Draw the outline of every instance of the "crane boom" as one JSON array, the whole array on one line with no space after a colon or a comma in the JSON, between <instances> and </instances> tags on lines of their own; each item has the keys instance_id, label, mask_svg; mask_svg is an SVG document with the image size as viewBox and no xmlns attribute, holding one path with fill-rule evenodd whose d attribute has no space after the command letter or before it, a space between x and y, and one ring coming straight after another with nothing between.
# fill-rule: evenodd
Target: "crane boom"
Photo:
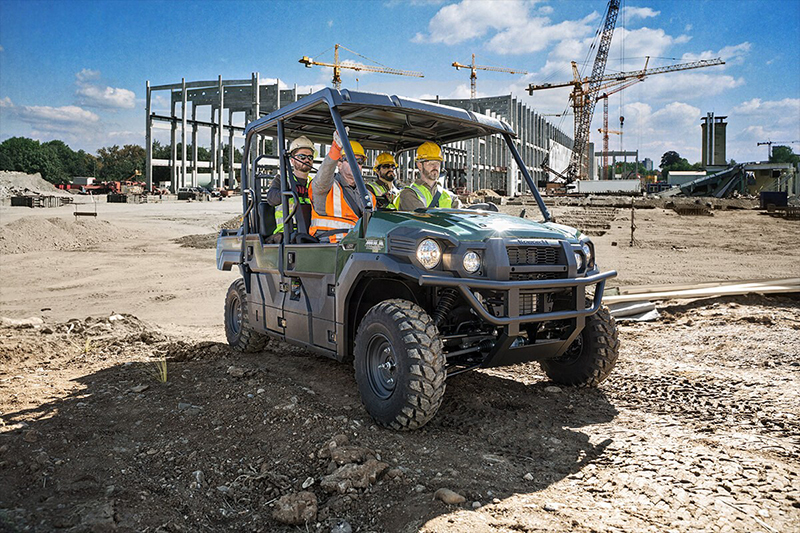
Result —
<instances>
[{"instance_id":1,"label":"crane boom","mask_svg":"<svg viewBox=\"0 0 800 533\"><path fill-rule=\"evenodd\" d=\"M458 70L462 68L468 68L471 72L470 76L471 80L471 97L473 100L476 96L476 83L477 75L476 71L479 70L501 72L516 74L526 74L529 72L521 70L499 67L480 65L475 64L475 54L472 54L472 59L471 64L464 64L457 62L453 62L452 66Z\"/></svg>"},{"instance_id":2,"label":"crane boom","mask_svg":"<svg viewBox=\"0 0 800 533\"><path fill-rule=\"evenodd\" d=\"M357 71L372 72L397 75L419 77L425 76L420 72L383 67L377 67L360 64L347 64L339 61L339 49L340 47L352 52L352 51L341 45L335 43L334 62L332 63L322 62L316 61L305 55L298 61L308 68L315 66L332 67L334 71L333 80L333 86L338 90L341 85L340 69L349 69Z\"/></svg>"},{"instance_id":3,"label":"crane boom","mask_svg":"<svg viewBox=\"0 0 800 533\"><path fill-rule=\"evenodd\" d=\"M606 65L608 53L619 9L620 0L609 0L605 21L591 75L588 81L588 87L585 91L581 90L581 94L575 94L573 105L580 101L580 108L575 107L575 132L572 155L566 171L567 181L575 181L579 176L589 174L583 171L584 163L584 155L588 139L590 126L594 110L595 99L601 85Z\"/></svg>"}]
</instances>

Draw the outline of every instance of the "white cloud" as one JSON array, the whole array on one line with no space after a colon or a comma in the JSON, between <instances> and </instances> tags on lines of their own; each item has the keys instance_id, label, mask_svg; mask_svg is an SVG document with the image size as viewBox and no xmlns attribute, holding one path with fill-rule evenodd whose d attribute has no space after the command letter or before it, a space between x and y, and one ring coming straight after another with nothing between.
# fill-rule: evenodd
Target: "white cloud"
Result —
<instances>
[{"instance_id":1,"label":"white cloud","mask_svg":"<svg viewBox=\"0 0 800 533\"><path fill-rule=\"evenodd\" d=\"M749 42L745 42L732 46L726 46L716 52L712 51L704 51L699 54L689 53L685 53L681 58L683 62L695 61L703 59L712 59L718 57L730 65L742 64L750 51L752 46Z\"/></svg>"},{"instance_id":2,"label":"white cloud","mask_svg":"<svg viewBox=\"0 0 800 533\"><path fill-rule=\"evenodd\" d=\"M78 98L78 103L85 106L116 109L131 109L135 107L135 92L122 88L104 87L89 82L100 79L100 72L88 69L84 69L76 74L76 81L77 89L75 94Z\"/></svg>"},{"instance_id":3,"label":"white cloud","mask_svg":"<svg viewBox=\"0 0 800 533\"><path fill-rule=\"evenodd\" d=\"M100 123L100 117L94 113L76 106L53 107L49 106L15 106L10 99L6 98L2 102L2 107L9 110L10 114L18 120L28 124L38 131L50 133L67 133L90 132Z\"/></svg>"},{"instance_id":4,"label":"white cloud","mask_svg":"<svg viewBox=\"0 0 800 533\"><path fill-rule=\"evenodd\" d=\"M92 70L85 68L76 74L76 78L78 82L87 82L87 81L99 79L100 75L99 71Z\"/></svg>"},{"instance_id":5,"label":"white cloud","mask_svg":"<svg viewBox=\"0 0 800 533\"><path fill-rule=\"evenodd\" d=\"M551 6L547 5L544 6L542 6L537 10L539 14L544 15L549 15L553 13L555 9Z\"/></svg>"},{"instance_id":6,"label":"white cloud","mask_svg":"<svg viewBox=\"0 0 800 533\"><path fill-rule=\"evenodd\" d=\"M763 101L757 97L733 108L730 113L730 117L745 117L751 120L757 120L763 123L772 125L775 129L782 129L793 138L788 140L797 140L800 133L800 98L787 98L775 101Z\"/></svg>"},{"instance_id":7,"label":"white cloud","mask_svg":"<svg viewBox=\"0 0 800 533\"><path fill-rule=\"evenodd\" d=\"M682 71L654 75L645 79L643 87L650 99L655 100L669 99L673 100L677 98L701 95L705 97L718 95L724 92L744 84L744 78L735 78L729 75L712 73L714 69L718 69L721 67L708 67L708 72L702 72L707 69L680 72Z\"/></svg>"},{"instance_id":8,"label":"white cloud","mask_svg":"<svg viewBox=\"0 0 800 533\"><path fill-rule=\"evenodd\" d=\"M4 52L4 48L1 44L0 47L0 52Z\"/></svg>"},{"instance_id":9,"label":"white cloud","mask_svg":"<svg viewBox=\"0 0 800 533\"><path fill-rule=\"evenodd\" d=\"M501 54L522 54L535 52L543 50L553 42L560 41L566 35L587 35L593 32L596 13L592 13L580 20L574 21L566 21L553 25L548 17L539 17L531 18L499 32L490 39L487 45L488 49Z\"/></svg>"},{"instance_id":10,"label":"white cloud","mask_svg":"<svg viewBox=\"0 0 800 533\"><path fill-rule=\"evenodd\" d=\"M440 9L429 22L427 33L417 33L412 41L416 43L441 43L449 45L457 44L472 39L485 36L490 30L500 31L523 24L528 20L529 10L537 0L499 0L492 2L486 2L479 0L463 0L458 3L448 5Z\"/></svg>"},{"instance_id":11,"label":"white cloud","mask_svg":"<svg viewBox=\"0 0 800 533\"><path fill-rule=\"evenodd\" d=\"M648 7L639 7L627 6L623 8L622 13L623 18L629 20L633 20L637 18L641 18L642 19L655 17L659 15L661 11L656 11Z\"/></svg>"},{"instance_id":12,"label":"white cloud","mask_svg":"<svg viewBox=\"0 0 800 533\"><path fill-rule=\"evenodd\" d=\"M12 108L13 104L10 98L9 97L5 97L1 99L0 100L0 108Z\"/></svg>"},{"instance_id":13,"label":"white cloud","mask_svg":"<svg viewBox=\"0 0 800 533\"><path fill-rule=\"evenodd\" d=\"M332 20L328 20L327 24L329 28L333 27L334 23L334 21Z\"/></svg>"}]
</instances>

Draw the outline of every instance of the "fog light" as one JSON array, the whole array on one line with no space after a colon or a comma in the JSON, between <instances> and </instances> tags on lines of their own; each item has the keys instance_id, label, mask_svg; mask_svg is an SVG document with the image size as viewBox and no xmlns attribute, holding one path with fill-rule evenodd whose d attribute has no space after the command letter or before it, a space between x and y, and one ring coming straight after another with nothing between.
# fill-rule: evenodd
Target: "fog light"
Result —
<instances>
[{"instance_id":1,"label":"fog light","mask_svg":"<svg viewBox=\"0 0 800 533\"><path fill-rule=\"evenodd\" d=\"M577 270L579 271L583 270L584 266L584 256L580 253L576 252L574 253L577 265Z\"/></svg>"},{"instance_id":2,"label":"fog light","mask_svg":"<svg viewBox=\"0 0 800 533\"><path fill-rule=\"evenodd\" d=\"M466 271L470 273L475 273L480 269L481 263L481 258L478 253L473 251L468 251L465 255L463 259L463 266Z\"/></svg>"}]
</instances>

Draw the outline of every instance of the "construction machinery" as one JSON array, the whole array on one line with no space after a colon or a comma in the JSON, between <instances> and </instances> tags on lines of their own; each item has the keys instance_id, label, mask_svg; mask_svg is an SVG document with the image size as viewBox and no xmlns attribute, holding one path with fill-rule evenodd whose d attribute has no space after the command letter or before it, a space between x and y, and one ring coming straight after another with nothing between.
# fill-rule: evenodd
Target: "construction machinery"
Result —
<instances>
[{"instance_id":1,"label":"construction machinery","mask_svg":"<svg viewBox=\"0 0 800 533\"><path fill-rule=\"evenodd\" d=\"M337 90L341 88L341 69L349 69L357 71L372 72L397 75L419 77L425 76L420 72L396 69L387 67L383 65L376 67L367 65L350 63L342 63L339 59L339 48L342 48L358 56L380 65L381 64L339 44L334 44L334 63L329 63L316 61L305 55L298 61L308 68L315 66L333 67L333 77L332 81L333 87Z\"/></svg>"},{"instance_id":2,"label":"construction machinery","mask_svg":"<svg viewBox=\"0 0 800 533\"><path fill-rule=\"evenodd\" d=\"M470 64L464 64L457 62L453 62L452 66L459 70L462 68L470 68L471 92L470 99L475 99L477 94L476 84L477 76L477 70L491 71L498 72L503 72L513 74L528 74L528 71L499 67L480 65L475 65L475 54L472 54L472 59Z\"/></svg>"},{"instance_id":3,"label":"construction machinery","mask_svg":"<svg viewBox=\"0 0 800 533\"><path fill-rule=\"evenodd\" d=\"M791 144L800 143L800 141L767 141L763 142L757 142L757 146L766 145L768 146L768 160L772 158L772 145L786 145Z\"/></svg>"},{"instance_id":4,"label":"construction machinery","mask_svg":"<svg viewBox=\"0 0 800 533\"><path fill-rule=\"evenodd\" d=\"M568 167L563 174L546 167L546 159L543 164L545 170L555 173L569 182L581 178L585 179L588 174L586 167L587 159L585 155L589 131L596 103L601 99L606 100L603 129L608 131L607 97L628 87L645 80L650 75L715 66L725 64L720 58L696 61L648 69L649 58L646 59L645 66L640 70L608 74L604 73L609 48L619 8L619 0L610 0L608 6L603 27L600 33L600 42L591 75L582 78L579 73L577 63L572 61L573 80L559 83L529 84L527 89L530 95L537 90L557 88L573 86L570 98L574 116L574 143L572 156ZM607 133L604 142L604 153L608 152ZM607 159L603 166L607 166Z\"/></svg>"}]
</instances>

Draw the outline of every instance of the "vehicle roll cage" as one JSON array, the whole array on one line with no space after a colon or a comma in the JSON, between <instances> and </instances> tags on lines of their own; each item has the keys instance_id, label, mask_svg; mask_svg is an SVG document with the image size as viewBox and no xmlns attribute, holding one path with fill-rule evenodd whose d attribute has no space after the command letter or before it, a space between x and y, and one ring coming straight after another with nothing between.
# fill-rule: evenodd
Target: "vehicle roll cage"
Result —
<instances>
[{"instance_id":1,"label":"vehicle roll cage","mask_svg":"<svg viewBox=\"0 0 800 533\"><path fill-rule=\"evenodd\" d=\"M342 149L348 161L355 161L345 124L347 120L350 133L367 149L387 150L396 153L414 149L425 141L433 141L440 145L493 134L502 135L546 222L553 220L521 156L513 143L516 134L506 122L467 110L398 96L324 88L248 124L245 130L246 139L243 152L243 162L250 160L250 148L255 135L266 135L277 139L284 219L284 242L289 242L290 230L288 222L296 213L299 203L287 152L287 129L293 138L304 135L314 143L329 144L333 131L337 131L343 142ZM262 155L241 166L241 184L244 211L243 220L246 233L253 231L253 223L249 218L262 192L255 188L250 178L257 176L257 163L267 156ZM366 230L374 207L358 165L353 165L352 169L363 210L360 237Z\"/></svg>"}]
</instances>

